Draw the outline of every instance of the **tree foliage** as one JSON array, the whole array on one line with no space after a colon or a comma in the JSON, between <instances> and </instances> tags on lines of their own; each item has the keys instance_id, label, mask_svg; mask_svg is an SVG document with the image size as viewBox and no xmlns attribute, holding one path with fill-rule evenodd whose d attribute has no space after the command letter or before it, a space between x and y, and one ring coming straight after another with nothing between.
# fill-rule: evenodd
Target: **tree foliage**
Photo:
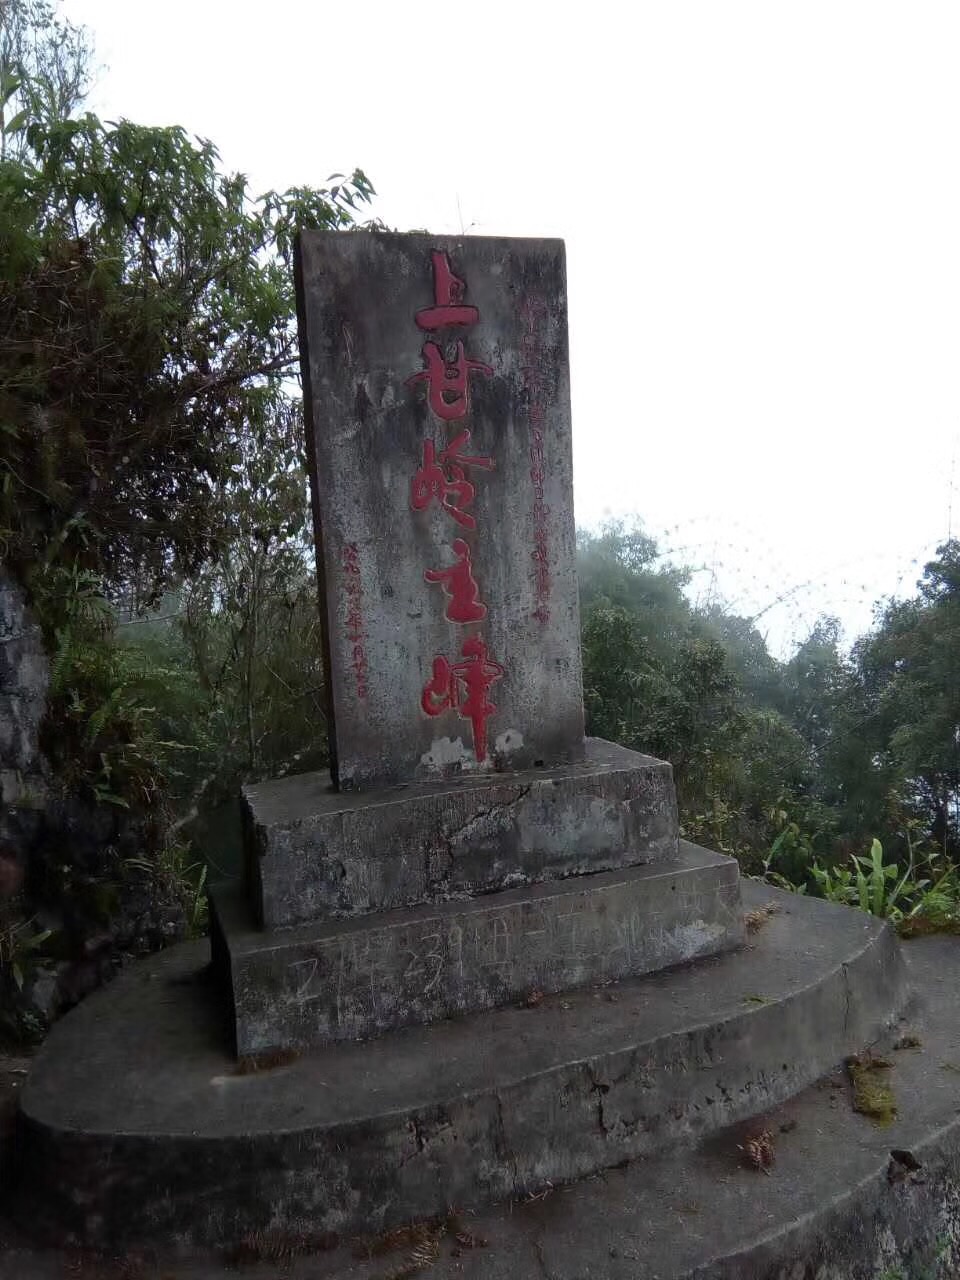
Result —
<instances>
[{"instance_id":1,"label":"tree foliage","mask_svg":"<svg viewBox=\"0 0 960 1280\"><path fill-rule=\"evenodd\" d=\"M58 775L84 784L88 793L140 803L163 788L133 784L133 770L119 767L119 755L131 761L146 740L132 701L155 705L148 681L140 690L119 659L100 660L113 641L113 616L94 622L82 606L88 594L146 609L169 587L187 582L190 617L199 618L201 601L221 621L241 597L259 601L261 582L307 573L303 537L306 485L291 393L298 356L291 258L296 227L347 228L374 193L362 171L319 188L301 187L252 198L243 175L223 173L215 147L176 128L150 128L36 109L37 89L15 128L25 144L0 162L0 553L24 584L45 630L58 674L49 718L65 731L50 735ZM35 78L56 80L70 42L56 27L44 46L49 64ZM231 662L265 620L251 614L226 651ZM247 699L248 740L259 733ZM208 688L213 676L198 666L197 685Z\"/></svg>"},{"instance_id":2,"label":"tree foliage","mask_svg":"<svg viewBox=\"0 0 960 1280\"><path fill-rule=\"evenodd\" d=\"M245 446L244 485L233 482L221 500L231 519L221 553L180 587L180 609L171 630L186 651L184 665L195 672L201 695L200 716L205 741L199 742L192 808L203 794L223 800L235 795L238 781L322 765L326 759L325 702L319 613L308 510L300 406L292 403L264 424Z\"/></svg>"},{"instance_id":3,"label":"tree foliage","mask_svg":"<svg viewBox=\"0 0 960 1280\"><path fill-rule=\"evenodd\" d=\"M59 16L50 0L0 0L0 160L19 159L28 147L26 125L32 120L57 121L70 117L85 98L91 78L92 51L86 30Z\"/></svg>"},{"instance_id":4,"label":"tree foliage","mask_svg":"<svg viewBox=\"0 0 960 1280\"><path fill-rule=\"evenodd\" d=\"M863 733L877 772L887 778L892 799L907 817L921 822L944 853L955 857L960 849L960 628L960 542L953 540L938 548L937 558L927 565L916 596L910 600L890 602L881 613L876 631L862 640L856 648L856 659L864 690Z\"/></svg>"},{"instance_id":5,"label":"tree foliage","mask_svg":"<svg viewBox=\"0 0 960 1280\"><path fill-rule=\"evenodd\" d=\"M659 561L655 542L641 531L613 521L595 534L581 534L579 552L583 638L585 705L589 731L672 762L688 833L730 849L762 844L772 821L766 811L780 808L797 791L797 738L772 707L758 706L753 692L770 680L771 660L760 637L746 623L715 611L697 613L684 595L686 572ZM752 770L744 765L743 752L763 741L766 763L783 756L783 774L760 788Z\"/></svg>"},{"instance_id":6,"label":"tree foliage","mask_svg":"<svg viewBox=\"0 0 960 1280\"><path fill-rule=\"evenodd\" d=\"M296 753L316 712L317 660L303 657L312 632L306 601L314 599L304 535L307 494L295 395L298 355L291 261L296 228L348 228L373 197L363 172L256 197L243 175L224 172L214 145L175 128L150 128L78 114L91 60L83 32L58 18L45 0L3 0L0 58L0 559L23 583L45 634L53 670L44 743L52 793L43 824L33 826L23 888L27 907L49 918L58 956L87 955L89 938L111 932L117 946L129 946L144 898L159 902L190 860L179 833L197 803ZM178 618L175 631L142 622L144 611L173 594ZM177 913L148 936L166 937Z\"/></svg>"},{"instance_id":7,"label":"tree foliage","mask_svg":"<svg viewBox=\"0 0 960 1280\"><path fill-rule=\"evenodd\" d=\"M613 524L596 535L580 537L585 697L590 730L673 761L686 830L738 855L753 867L774 842L801 881L816 857L840 859L867 847L880 832L894 857L907 858L917 841L928 841L949 863L960 851L960 571L960 542L946 543L927 566L915 598L891 602L879 614L876 628L845 655L836 619L822 618L786 663L774 660L749 621L713 608L698 613L683 596L684 575L659 561L654 544L640 532Z\"/></svg>"},{"instance_id":8,"label":"tree foliage","mask_svg":"<svg viewBox=\"0 0 960 1280\"><path fill-rule=\"evenodd\" d=\"M180 128L146 128L124 121L111 126L87 114L79 119L30 120L26 155L0 165L0 397L0 540L5 558L36 592L38 571L60 562L96 571L112 586L136 582L147 599L156 597L173 573L193 570L216 554L228 516L219 498L242 469L245 443L281 410L298 357L291 266L292 239L296 226L345 227L373 192L362 172L319 189L299 188L251 199L244 177L222 173L213 144L191 140Z\"/></svg>"}]
</instances>

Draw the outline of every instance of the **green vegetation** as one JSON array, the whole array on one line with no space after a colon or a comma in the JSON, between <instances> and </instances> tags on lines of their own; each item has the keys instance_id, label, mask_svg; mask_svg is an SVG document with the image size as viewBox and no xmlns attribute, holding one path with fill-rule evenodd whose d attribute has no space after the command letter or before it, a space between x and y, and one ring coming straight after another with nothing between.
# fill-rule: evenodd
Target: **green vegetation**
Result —
<instances>
[{"instance_id":1,"label":"green vegetation","mask_svg":"<svg viewBox=\"0 0 960 1280\"><path fill-rule=\"evenodd\" d=\"M909 932L914 922L921 921L945 930L956 924L959 901L956 868L951 864L933 880L923 877L917 878L912 851L907 868L902 871L896 863L884 864L881 841L873 839L869 858L852 854L849 863L831 868L814 861L810 870L823 897L829 900L855 906L866 912L891 921ZM932 865L933 859L929 854L926 861Z\"/></svg>"},{"instance_id":2,"label":"green vegetation","mask_svg":"<svg viewBox=\"0 0 960 1280\"><path fill-rule=\"evenodd\" d=\"M43 747L56 785L45 823L30 839L26 880L0 918L0 1004L17 996L36 962L88 954L90 939L107 930L113 951L161 942L203 925L204 858L219 853L198 831L248 781L325 763L323 676L296 372L298 356L290 251L296 226L348 228L374 195L363 173L253 198L242 175L224 173L214 146L184 133L79 115L91 59L84 32L58 20L46 0L5 0L0 50L0 542L2 562L24 588L44 634L53 678ZM926 569L915 598L887 603L873 631L844 653L835 621L823 619L786 663L772 658L752 620L689 604L684 566L670 565L642 529L613 524L579 538L585 699L589 731L672 761L686 836L735 855L751 875L867 909L910 932L957 927L960 780L960 542L947 542ZM144 905L160 902L174 913L156 921ZM135 902L136 925L118 927Z\"/></svg>"},{"instance_id":3,"label":"green vegetation","mask_svg":"<svg viewBox=\"0 0 960 1280\"><path fill-rule=\"evenodd\" d=\"M846 1062L853 1094L852 1101L854 1110L870 1118L880 1125L885 1126L893 1122L897 1114L896 1100L888 1079L888 1073L892 1064L884 1059L865 1054L851 1058Z\"/></svg>"},{"instance_id":4,"label":"green vegetation","mask_svg":"<svg viewBox=\"0 0 960 1280\"><path fill-rule=\"evenodd\" d=\"M304 551L306 508L297 408L288 395L298 361L291 258L295 227L346 228L374 193L362 171L326 184L252 196L242 175L223 173L215 147L176 128L148 128L80 113L91 55L85 32L59 19L46 0L4 0L0 13L0 547L0 562L24 589L51 656L51 699L43 743L53 791L43 825L29 834L26 880L16 902L22 921L40 909L52 924L7 930L18 955L45 953L58 960L81 954L126 911L142 923L144 898L168 901L168 925L132 931L161 941L200 921L198 860L180 834L193 814L258 769L275 770L317 736L316 658L301 661L317 631L306 602L316 595ZM0 1002L14 1001L23 983L11 943L0 955ZM135 625L159 603L178 623Z\"/></svg>"},{"instance_id":5,"label":"green vegetation","mask_svg":"<svg viewBox=\"0 0 960 1280\"><path fill-rule=\"evenodd\" d=\"M774 660L748 619L692 608L683 594L684 574L659 560L652 540L619 524L581 537L580 560L586 705L590 730L673 761L685 834L737 856L745 870L779 886L821 895L889 919L905 933L958 928L960 901L957 867L960 813L960 679L954 654L960 651L960 542L946 543L926 568L915 599L887 603L873 630L844 655L834 620L822 620L787 663Z\"/></svg>"}]
</instances>

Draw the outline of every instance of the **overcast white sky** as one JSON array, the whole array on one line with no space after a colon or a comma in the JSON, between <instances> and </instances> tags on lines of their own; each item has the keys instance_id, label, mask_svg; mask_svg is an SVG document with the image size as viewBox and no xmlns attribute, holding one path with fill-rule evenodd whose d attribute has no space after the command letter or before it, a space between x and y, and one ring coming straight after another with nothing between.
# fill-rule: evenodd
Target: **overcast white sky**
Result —
<instances>
[{"instance_id":1,"label":"overcast white sky","mask_svg":"<svg viewBox=\"0 0 960 1280\"><path fill-rule=\"evenodd\" d=\"M960 431L960 73L960 5L905 0L658 0L654 3L374 0L251 5L239 0L166 0L161 8L120 0L65 0L65 13L92 29L103 70L91 106L108 117L183 126L216 142L228 166L246 171L257 188L321 182L333 171L363 166L380 193L374 212L400 229L564 237L568 253L577 517L589 524L609 513L636 513L676 557L704 567L696 589L717 590L743 614L759 613L772 647L781 651L824 610L839 613L850 637L868 625L876 597L911 590L924 560L948 531Z\"/></svg>"}]
</instances>

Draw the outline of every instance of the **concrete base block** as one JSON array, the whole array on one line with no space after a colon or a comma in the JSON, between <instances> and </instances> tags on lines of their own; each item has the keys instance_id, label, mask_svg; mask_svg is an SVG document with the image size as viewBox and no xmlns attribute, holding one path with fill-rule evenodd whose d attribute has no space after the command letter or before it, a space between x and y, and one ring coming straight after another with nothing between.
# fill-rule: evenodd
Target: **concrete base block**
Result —
<instances>
[{"instance_id":1,"label":"concrete base block","mask_svg":"<svg viewBox=\"0 0 960 1280\"><path fill-rule=\"evenodd\" d=\"M677 808L670 764L597 739L587 739L585 761L571 766L392 787L374 791L335 792L328 773L311 773L246 788L249 879L262 926L270 929L325 918L363 914L563 877L673 859L678 847Z\"/></svg>"},{"instance_id":2,"label":"concrete base block","mask_svg":"<svg viewBox=\"0 0 960 1280\"><path fill-rule=\"evenodd\" d=\"M743 937L738 866L732 859L683 843L677 863L638 867L490 894L474 899L386 913L359 921L331 921L266 934L254 929L242 900L213 896L215 954L233 993L238 1055L370 1037L402 1027L493 1008L536 992L551 993L646 973L737 946Z\"/></svg>"}]
</instances>

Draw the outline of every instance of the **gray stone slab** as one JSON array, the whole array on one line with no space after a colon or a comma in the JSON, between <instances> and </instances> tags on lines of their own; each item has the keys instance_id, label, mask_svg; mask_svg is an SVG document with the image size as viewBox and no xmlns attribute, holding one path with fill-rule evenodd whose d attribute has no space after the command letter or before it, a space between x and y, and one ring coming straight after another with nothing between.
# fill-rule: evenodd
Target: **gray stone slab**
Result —
<instances>
[{"instance_id":1,"label":"gray stone slab","mask_svg":"<svg viewBox=\"0 0 960 1280\"><path fill-rule=\"evenodd\" d=\"M550 879L676 858L679 826L670 764L591 738L583 764L482 778L471 775L442 783L414 784L371 792L337 792L328 773L313 773L259 784L245 790L250 881L265 927L287 926L323 917L344 916L417 904Z\"/></svg>"},{"instance_id":2,"label":"gray stone slab","mask_svg":"<svg viewBox=\"0 0 960 1280\"><path fill-rule=\"evenodd\" d=\"M502 1197L508 1202L470 1222L489 1240L489 1250L437 1264L443 1276L468 1266L481 1277L675 1276L810 1217L860 1185L872 1160L884 1181L890 1146L913 1147L924 1127L935 1132L957 1115L956 1063L960 1060L960 1021L953 987L960 944L950 938L919 968L917 980L948 1025L939 1038L921 1027L923 1049L894 1054L898 1070L928 1069L895 1084L902 1115L893 1129L878 1129L821 1089L795 1114L789 1135L775 1126L778 1162L770 1179L741 1166L742 1134L728 1134L703 1162L685 1144L780 1104L881 1034L906 1000L908 975L890 927L862 913L746 882L743 890L749 908L773 902L778 909L745 948L666 972L416 1028L365 1044L341 1043L252 1074L238 1074L216 1013L216 991L203 977L204 952L192 943L139 963L56 1025L40 1053L23 1096L25 1170L17 1220L61 1242L140 1247L177 1241L226 1245L262 1231L279 1246L334 1232L347 1241L457 1206L468 1211ZM384 1277L404 1260L379 1258L369 1271L346 1250L305 1260L304 1275ZM561 1191L562 1184L604 1169L608 1177ZM536 1269L534 1239L550 1251L548 1269ZM623 1262L613 1263L607 1245L616 1242ZM538 1196L520 1215L515 1202ZM768 1273L730 1269L737 1278Z\"/></svg>"},{"instance_id":3,"label":"gray stone slab","mask_svg":"<svg viewBox=\"0 0 960 1280\"><path fill-rule=\"evenodd\" d=\"M7 572L0 568L0 808L22 805L35 806L30 797L31 790L43 792L43 764L40 751L40 726L46 711L50 675L41 630L30 614L23 590ZM17 844L14 836L6 830L6 814L0 814L0 843Z\"/></svg>"},{"instance_id":4,"label":"gray stone slab","mask_svg":"<svg viewBox=\"0 0 960 1280\"><path fill-rule=\"evenodd\" d=\"M564 246L561 241L304 231L298 240L297 269L303 375L325 635L335 776L344 788L467 771L484 772L566 764L582 756L583 714L574 527Z\"/></svg>"},{"instance_id":5,"label":"gray stone slab","mask_svg":"<svg viewBox=\"0 0 960 1280\"><path fill-rule=\"evenodd\" d=\"M737 945L743 937L738 868L734 860L683 844L680 859L666 869L646 866L495 893L472 899L380 914L357 921L324 922L265 934L251 927L245 904L228 896L214 897L214 930L223 940L217 955L228 956L239 1055L368 1037L405 1026L494 1007L536 990L546 993L644 973Z\"/></svg>"}]
</instances>

